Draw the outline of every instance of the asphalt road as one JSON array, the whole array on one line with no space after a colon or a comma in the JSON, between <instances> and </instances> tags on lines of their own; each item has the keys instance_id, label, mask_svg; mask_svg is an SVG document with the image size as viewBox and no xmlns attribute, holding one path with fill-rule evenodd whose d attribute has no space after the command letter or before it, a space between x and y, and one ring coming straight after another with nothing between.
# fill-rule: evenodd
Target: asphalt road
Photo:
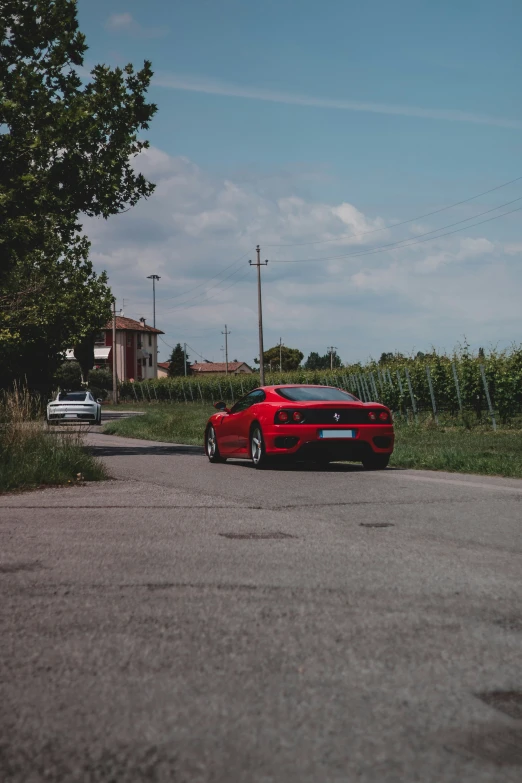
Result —
<instances>
[{"instance_id":1,"label":"asphalt road","mask_svg":"<svg viewBox=\"0 0 522 783\"><path fill-rule=\"evenodd\" d=\"M198 449L90 434L88 438L115 481L0 497L0 774L1 783L171 781L175 783L321 783L325 782L470 783L520 781L522 771L522 481L395 470L369 474L355 467L335 466L328 470L288 469L260 472L243 462L210 465Z\"/></svg>"}]
</instances>

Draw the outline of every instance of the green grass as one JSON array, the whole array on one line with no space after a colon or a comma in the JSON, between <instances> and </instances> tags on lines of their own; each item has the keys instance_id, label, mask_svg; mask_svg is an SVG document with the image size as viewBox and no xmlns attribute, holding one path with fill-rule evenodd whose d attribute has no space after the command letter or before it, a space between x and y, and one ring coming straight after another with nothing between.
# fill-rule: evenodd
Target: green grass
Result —
<instances>
[{"instance_id":1,"label":"green grass","mask_svg":"<svg viewBox=\"0 0 522 783\"><path fill-rule=\"evenodd\" d=\"M80 480L92 481L108 478L104 466L85 450L79 438L71 435L62 436L46 432L39 424L38 428L29 425L29 430L22 437L10 442L0 442L0 493L16 489L29 488L45 485L58 485L70 483L76 483Z\"/></svg>"},{"instance_id":2,"label":"green grass","mask_svg":"<svg viewBox=\"0 0 522 783\"><path fill-rule=\"evenodd\" d=\"M399 425L396 429L396 441L394 453L390 464L399 467L522 478L522 430L502 429L495 431L485 427L468 430L459 426L439 428Z\"/></svg>"},{"instance_id":3,"label":"green grass","mask_svg":"<svg viewBox=\"0 0 522 783\"><path fill-rule=\"evenodd\" d=\"M486 426L469 430L462 426L448 426L437 428L429 422L419 426L396 423L396 445L390 464L396 467L501 476L522 478L522 431L513 429L500 429L495 432ZM126 405L125 409L145 410L145 415L108 423L103 432L130 437L170 442L201 445L206 421L215 410L209 405L175 403L171 404L157 404Z\"/></svg>"},{"instance_id":4,"label":"green grass","mask_svg":"<svg viewBox=\"0 0 522 783\"><path fill-rule=\"evenodd\" d=\"M0 392L0 493L18 489L25 489L45 485L55 485L105 479L107 475L104 466L85 450L81 437L77 434L52 432L43 426L43 404L39 397L31 395L25 387L17 387L9 392Z\"/></svg>"},{"instance_id":5,"label":"green grass","mask_svg":"<svg viewBox=\"0 0 522 783\"><path fill-rule=\"evenodd\" d=\"M197 445L202 445L205 427L208 417L217 411L210 405L176 403L172 404L165 404L159 403L150 405L144 404L134 406L127 404L119 409L124 410L134 409L140 411L145 411L145 415L115 421L111 421L104 425L103 432L111 434L142 439Z\"/></svg>"}]
</instances>

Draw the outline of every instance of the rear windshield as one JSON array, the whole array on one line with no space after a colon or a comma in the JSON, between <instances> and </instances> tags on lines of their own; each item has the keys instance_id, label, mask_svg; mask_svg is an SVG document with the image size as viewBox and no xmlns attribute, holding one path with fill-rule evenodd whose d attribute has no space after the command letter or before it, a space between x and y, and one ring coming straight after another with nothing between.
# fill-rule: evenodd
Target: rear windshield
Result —
<instances>
[{"instance_id":1,"label":"rear windshield","mask_svg":"<svg viewBox=\"0 0 522 783\"><path fill-rule=\"evenodd\" d=\"M75 392L71 393L60 393L59 398L60 401L74 401L78 402L81 401L85 401L87 396L85 392Z\"/></svg>"},{"instance_id":2,"label":"rear windshield","mask_svg":"<svg viewBox=\"0 0 522 783\"><path fill-rule=\"evenodd\" d=\"M357 398L350 394L339 389L320 386L307 386L284 388L275 389L278 394L285 399L298 402L315 401L357 401Z\"/></svg>"}]
</instances>

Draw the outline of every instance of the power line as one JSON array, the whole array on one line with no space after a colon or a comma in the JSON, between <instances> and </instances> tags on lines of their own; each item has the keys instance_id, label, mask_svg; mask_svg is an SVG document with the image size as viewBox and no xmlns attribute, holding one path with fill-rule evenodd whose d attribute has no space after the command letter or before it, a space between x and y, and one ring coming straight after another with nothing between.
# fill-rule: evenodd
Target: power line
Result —
<instances>
[{"instance_id":1,"label":"power line","mask_svg":"<svg viewBox=\"0 0 522 783\"><path fill-rule=\"evenodd\" d=\"M214 275L214 276L207 280L205 280L199 284L179 294L174 295L169 297L158 297L158 301L167 301L181 297L207 284L218 277L233 266L237 264L249 255L251 252L250 250L237 259Z\"/></svg>"},{"instance_id":2,"label":"power line","mask_svg":"<svg viewBox=\"0 0 522 783\"><path fill-rule=\"evenodd\" d=\"M241 272L243 268L240 268L235 270L220 281L214 285L211 286L206 290L182 302L175 304L170 307L164 309L164 312L169 312L176 309L181 308L187 303L201 298L206 296L209 292L213 290L221 287L222 283Z\"/></svg>"},{"instance_id":3,"label":"power line","mask_svg":"<svg viewBox=\"0 0 522 783\"><path fill-rule=\"evenodd\" d=\"M307 259L297 259L273 260L274 263L299 263L314 262L338 260L348 258L375 254L386 251L390 249L403 249L398 246L406 247L437 239L484 224L521 210L522 206L501 214L455 230L446 232L427 239L418 239L414 238L401 240L397 242L379 246L375 248L353 253L332 257L326 257ZM464 221L458 221L418 236L425 236L428 234L432 234L463 222L466 222L473 218L469 218ZM522 199L520 196L519 198L495 208L496 209L506 206ZM496 210L488 210L479 214L485 214Z\"/></svg>"},{"instance_id":4,"label":"power line","mask_svg":"<svg viewBox=\"0 0 522 783\"><path fill-rule=\"evenodd\" d=\"M187 343L184 343L187 347L191 349L191 351L204 361L207 362L210 361L204 357L200 354L191 346ZM174 350L174 346L173 346L168 343L160 336L160 340L168 347L172 350Z\"/></svg>"},{"instance_id":5,"label":"power line","mask_svg":"<svg viewBox=\"0 0 522 783\"><path fill-rule=\"evenodd\" d=\"M193 304L187 305L186 307L179 305L175 306L171 308L167 308L164 312L171 312L172 310L179 311L189 309L193 307L197 307L202 305L206 302L211 300L213 297L211 296L204 299ZM243 281L247 277L248 271L248 267L246 272L238 279L228 286L215 293L222 293L232 287L238 283ZM219 286L215 286L208 290L212 290L212 288L219 288Z\"/></svg>"},{"instance_id":6,"label":"power line","mask_svg":"<svg viewBox=\"0 0 522 783\"><path fill-rule=\"evenodd\" d=\"M241 271L240 267L228 275L220 280L219 282L212 286L206 291L201 292L190 298L181 302L176 303L171 307L166 310L167 311L173 309L184 304L195 300L205 295L208 291L218 287L224 282L232 277ZM217 275L207 280L206 280L189 290L193 290L209 283L219 275ZM161 300L158 297L158 301L167 301L176 297L166 297ZM146 301L137 299L133 301L140 303L144 303ZM237 265L238 261L235 261L233 265ZM225 269L229 269L231 265Z\"/></svg>"},{"instance_id":7,"label":"power line","mask_svg":"<svg viewBox=\"0 0 522 783\"><path fill-rule=\"evenodd\" d=\"M466 199L410 219L384 227L356 234L344 235L326 240L318 240L311 242L280 244L267 244L266 247L292 247L305 246L338 242L339 240L356 238L367 235L377 233L404 225L449 210L466 203L503 188L518 181L522 180L522 175L516 178L483 192Z\"/></svg>"},{"instance_id":8,"label":"power line","mask_svg":"<svg viewBox=\"0 0 522 783\"><path fill-rule=\"evenodd\" d=\"M205 362L210 362L210 360L209 360L193 349L194 348L187 343L186 345L191 349L193 353L194 353Z\"/></svg>"}]
</instances>

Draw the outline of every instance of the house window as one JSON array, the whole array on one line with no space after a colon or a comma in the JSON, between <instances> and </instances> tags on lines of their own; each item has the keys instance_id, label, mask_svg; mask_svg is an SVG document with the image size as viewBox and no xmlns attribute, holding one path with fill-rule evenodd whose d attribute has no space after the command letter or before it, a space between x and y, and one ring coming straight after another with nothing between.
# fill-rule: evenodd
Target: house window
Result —
<instances>
[{"instance_id":1,"label":"house window","mask_svg":"<svg viewBox=\"0 0 522 783\"><path fill-rule=\"evenodd\" d=\"M95 345L105 345L105 333L102 331L100 331L95 334L94 341Z\"/></svg>"},{"instance_id":2,"label":"house window","mask_svg":"<svg viewBox=\"0 0 522 783\"><path fill-rule=\"evenodd\" d=\"M127 337L127 347L132 347L132 334L128 334Z\"/></svg>"},{"instance_id":3,"label":"house window","mask_svg":"<svg viewBox=\"0 0 522 783\"><path fill-rule=\"evenodd\" d=\"M149 341L149 347L153 346L152 345L152 335L150 334L148 335Z\"/></svg>"},{"instance_id":4,"label":"house window","mask_svg":"<svg viewBox=\"0 0 522 783\"><path fill-rule=\"evenodd\" d=\"M152 355L149 355L149 367L152 367L153 363L153 359Z\"/></svg>"}]
</instances>

